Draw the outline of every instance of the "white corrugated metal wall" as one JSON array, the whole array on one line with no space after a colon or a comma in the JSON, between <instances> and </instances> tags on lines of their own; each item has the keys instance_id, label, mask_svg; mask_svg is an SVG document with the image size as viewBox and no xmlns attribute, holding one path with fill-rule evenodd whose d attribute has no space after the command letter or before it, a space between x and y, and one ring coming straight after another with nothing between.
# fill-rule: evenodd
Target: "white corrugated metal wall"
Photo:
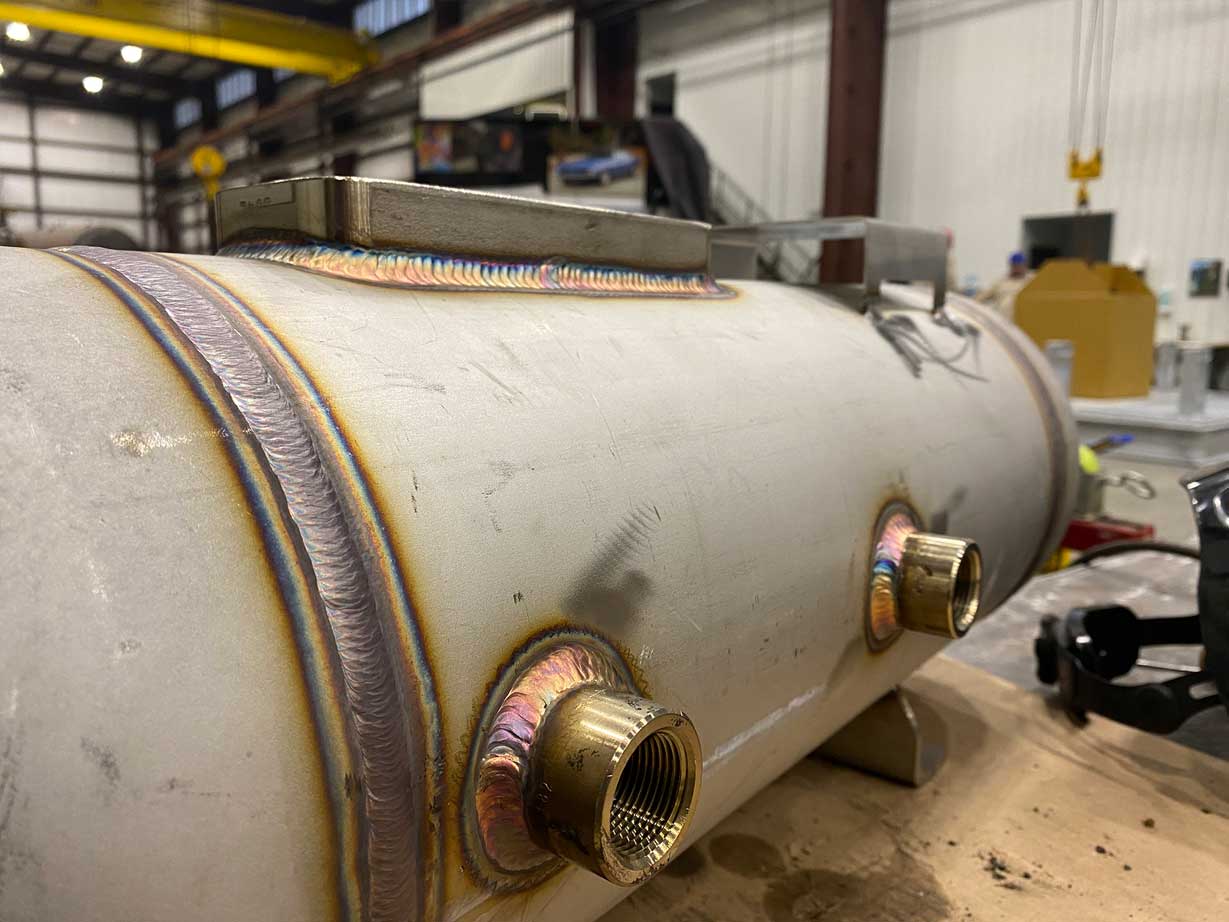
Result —
<instances>
[{"instance_id":1,"label":"white corrugated metal wall","mask_svg":"<svg viewBox=\"0 0 1229 922\"><path fill-rule=\"evenodd\" d=\"M891 219L954 229L959 272L986 284L1002 273L1008 253L1019 245L1022 217L1072 210L1075 190L1065 176L1074 0L893 0L890 7L879 213ZM1143 261L1152 285L1169 296L1171 314L1160 323L1161 336L1173 335L1178 323L1190 323L1195 337L1229 341L1229 297L1189 299L1186 284L1189 261L1198 258L1229 258L1229 3L1224 0L1120 0L1104 176L1092 185L1093 208L1115 212L1113 256L1118 261ZM732 177L774 217L791 218L815 212L821 203L827 67L827 5L801 0L662 4L643 13L640 88L650 76L676 74L676 112L704 141L715 164Z\"/></svg>"},{"instance_id":2,"label":"white corrugated metal wall","mask_svg":"<svg viewBox=\"0 0 1229 922\"><path fill-rule=\"evenodd\" d=\"M644 83L651 77L673 73L676 81L675 115L686 123L705 145L713 164L737 183L742 190L776 218L800 218L815 214L822 198L823 146L827 96L828 13L825 5L809 0L779 0L771 3L740 0L713 0L701 3L666 3L642 12L638 111L645 112Z\"/></svg>"},{"instance_id":3,"label":"white corrugated metal wall","mask_svg":"<svg viewBox=\"0 0 1229 922\"><path fill-rule=\"evenodd\" d=\"M141 167L135 118L49 105L34 106L32 123L26 102L18 96L0 97L0 208L6 209L9 225L18 232L34 230L41 214L43 227L104 225L121 229L137 240L157 240L152 218L142 222L143 178L153 175L148 161ZM144 124L144 150L155 150L156 138L152 125ZM75 172L108 177L106 181L91 178L73 179ZM36 180L33 174L36 166L42 174ZM153 214L148 201L144 213Z\"/></svg>"},{"instance_id":4,"label":"white corrugated metal wall","mask_svg":"<svg viewBox=\"0 0 1229 922\"><path fill-rule=\"evenodd\" d=\"M896 0L891 4L879 208L886 218L954 228L959 272L987 282L1002 273L1007 253L1019 244L1021 216L1071 211L1074 199L1073 184L1065 180L1074 0ZM1170 316L1162 319L1159 335L1172 336L1178 323L1190 323L1195 337L1229 341L1229 300L1223 283L1216 299L1190 299L1187 293L1188 266L1192 258L1229 258L1229 3L1221 0L1119 0L1103 179L1090 184L1093 209L1115 212L1113 259L1145 265L1150 283L1170 300Z\"/></svg>"},{"instance_id":5,"label":"white corrugated metal wall","mask_svg":"<svg viewBox=\"0 0 1229 922\"><path fill-rule=\"evenodd\" d=\"M568 91L572 84L572 11L567 10L539 18L455 53L443 56L424 65L420 72L420 114L423 119L456 119L480 115Z\"/></svg>"}]
</instances>

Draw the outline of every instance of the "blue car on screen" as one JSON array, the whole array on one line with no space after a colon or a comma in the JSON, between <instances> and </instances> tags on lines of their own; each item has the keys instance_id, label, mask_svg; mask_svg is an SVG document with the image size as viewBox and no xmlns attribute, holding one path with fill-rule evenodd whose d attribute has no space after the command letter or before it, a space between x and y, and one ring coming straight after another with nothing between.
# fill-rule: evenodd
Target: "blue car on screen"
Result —
<instances>
[{"instance_id":1,"label":"blue car on screen","mask_svg":"<svg viewBox=\"0 0 1229 922\"><path fill-rule=\"evenodd\" d=\"M556 168L556 173L563 182L569 184L578 184L598 183L605 185L616 179L634 176L639 166L639 158L634 154L625 150L614 150L609 152L594 154L561 162Z\"/></svg>"}]
</instances>

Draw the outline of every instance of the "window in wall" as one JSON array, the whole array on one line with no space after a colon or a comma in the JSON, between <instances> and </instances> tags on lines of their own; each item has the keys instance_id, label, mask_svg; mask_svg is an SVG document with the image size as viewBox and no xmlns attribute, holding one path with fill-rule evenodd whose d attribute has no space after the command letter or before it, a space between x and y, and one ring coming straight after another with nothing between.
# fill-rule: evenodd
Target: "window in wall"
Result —
<instances>
[{"instance_id":1,"label":"window in wall","mask_svg":"<svg viewBox=\"0 0 1229 922\"><path fill-rule=\"evenodd\" d=\"M200 120L202 113L202 108L200 99L193 97L178 100L174 105L173 118L176 129L182 129Z\"/></svg>"},{"instance_id":2,"label":"window in wall","mask_svg":"<svg viewBox=\"0 0 1229 922\"><path fill-rule=\"evenodd\" d=\"M272 75L275 82L280 83L294 76L297 72L290 68L273 68Z\"/></svg>"},{"instance_id":3,"label":"window in wall","mask_svg":"<svg viewBox=\"0 0 1229 922\"><path fill-rule=\"evenodd\" d=\"M356 31L364 31L374 36L381 34L425 14L430 8L430 0L366 0L353 8L353 26Z\"/></svg>"},{"instance_id":4,"label":"window in wall","mask_svg":"<svg viewBox=\"0 0 1229 922\"><path fill-rule=\"evenodd\" d=\"M238 69L216 80L216 96L218 109L224 109L256 94L256 75L254 69Z\"/></svg>"}]
</instances>

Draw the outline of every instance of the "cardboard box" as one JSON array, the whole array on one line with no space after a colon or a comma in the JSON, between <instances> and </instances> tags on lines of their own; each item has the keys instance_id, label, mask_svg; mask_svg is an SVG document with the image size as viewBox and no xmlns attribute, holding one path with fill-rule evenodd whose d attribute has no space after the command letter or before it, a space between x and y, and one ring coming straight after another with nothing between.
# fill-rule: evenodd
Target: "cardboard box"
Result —
<instances>
[{"instance_id":1,"label":"cardboard box","mask_svg":"<svg viewBox=\"0 0 1229 922\"><path fill-rule=\"evenodd\" d=\"M1153 373L1153 347L1156 317L1156 298L1144 282L1126 266L1063 259L1046 262L1031 281L1020 291L1015 303L1014 321L1041 349L1048 340L1069 340L1075 345L1070 395L1080 397L1117 398L1148 395Z\"/></svg>"}]
</instances>

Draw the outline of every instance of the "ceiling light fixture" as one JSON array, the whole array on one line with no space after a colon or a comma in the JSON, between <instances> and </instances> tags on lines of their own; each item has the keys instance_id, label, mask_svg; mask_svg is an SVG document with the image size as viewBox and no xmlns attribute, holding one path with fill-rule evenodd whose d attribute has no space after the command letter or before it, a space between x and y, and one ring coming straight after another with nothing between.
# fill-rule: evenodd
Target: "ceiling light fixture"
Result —
<instances>
[{"instance_id":1,"label":"ceiling light fixture","mask_svg":"<svg viewBox=\"0 0 1229 922\"><path fill-rule=\"evenodd\" d=\"M24 42L29 40L31 34L28 25L22 22L12 21L7 24L5 31L5 36L10 40L17 42Z\"/></svg>"},{"instance_id":2,"label":"ceiling light fixture","mask_svg":"<svg viewBox=\"0 0 1229 922\"><path fill-rule=\"evenodd\" d=\"M120 51L120 55L123 61L131 65L135 65L141 61L143 53L143 48L133 45L124 45Z\"/></svg>"},{"instance_id":3,"label":"ceiling light fixture","mask_svg":"<svg viewBox=\"0 0 1229 922\"><path fill-rule=\"evenodd\" d=\"M93 94L99 93L103 88L104 82L101 77L94 75L89 75L82 78L82 85L86 92Z\"/></svg>"}]
</instances>

